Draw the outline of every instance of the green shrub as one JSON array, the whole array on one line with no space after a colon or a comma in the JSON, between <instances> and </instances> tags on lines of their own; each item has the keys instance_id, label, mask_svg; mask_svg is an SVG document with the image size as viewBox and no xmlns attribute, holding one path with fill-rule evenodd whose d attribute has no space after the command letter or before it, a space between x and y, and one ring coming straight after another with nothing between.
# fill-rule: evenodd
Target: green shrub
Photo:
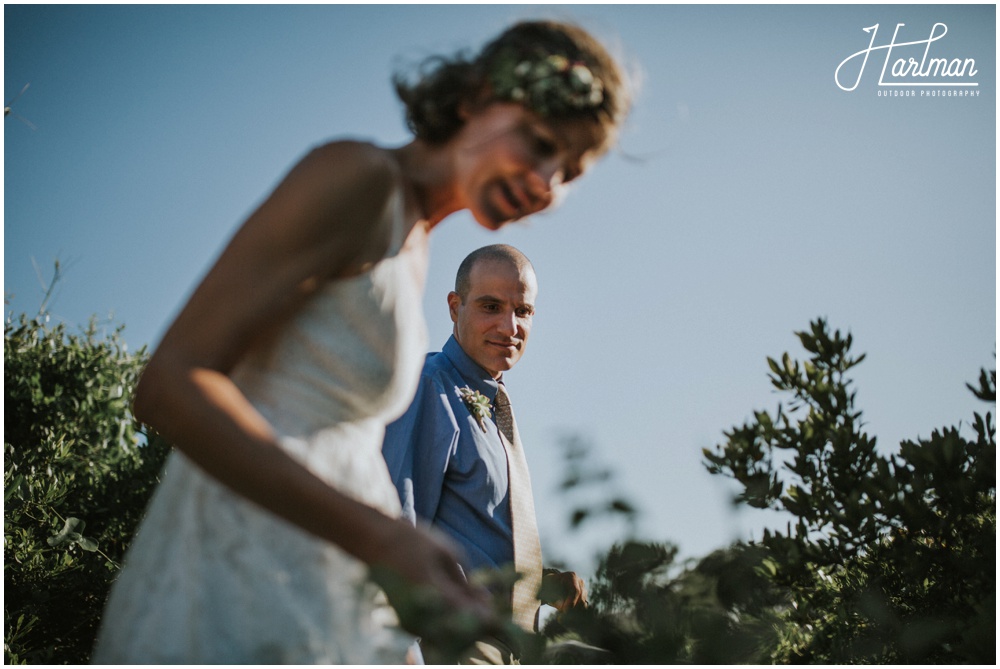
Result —
<instances>
[{"instance_id":1,"label":"green shrub","mask_svg":"<svg viewBox=\"0 0 1000 669\"><path fill-rule=\"evenodd\" d=\"M851 356L852 336L830 331L822 319L798 336L809 357L800 363L787 353L779 360L768 359L772 384L786 401L773 413L755 411L754 420L725 432L726 442L704 452L709 471L735 479L743 487L737 501L757 508L779 510L793 516L786 531L765 531L761 542L735 544L690 564L675 564L677 550L671 544L630 540L614 545L603 558L591 587L591 607L565 614L544 629L549 643L540 660L558 663L755 663L873 664L962 663L995 664L996 560L995 428L991 414L975 414L970 425L936 430L929 438L903 442L895 453L883 455L864 431L849 373L865 356ZM996 402L995 373L982 372L973 393L984 402Z\"/></svg>"},{"instance_id":2,"label":"green shrub","mask_svg":"<svg viewBox=\"0 0 1000 669\"><path fill-rule=\"evenodd\" d=\"M758 411L753 421L727 432L727 442L704 454L710 471L732 477L744 487L739 500L754 507L784 510L796 518L785 532L765 532L760 544L767 551L762 567L771 582L787 591L794 605L784 613L783 639L772 652L772 661L822 663L995 663L996 541L996 477L995 428L991 414L974 415L970 431L952 427L935 430L929 438L902 442L897 453L882 455L865 431L848 374L864 357L851 355L852 336L830 331L820 319L798 335L810 358L800 363L786 353L780 362L769 358L772 386L790 399L773 414ZM996 402L995 373L982 372L974 395L987 402Z\"/></svg>"},{"instance_id":3,"label":"green shrub","mask_svg":"<svg viewBox=\"0 0 1000 669\"><path fill-rule=\"evenodd\" d=\"M161 439L144 431L130 413L130 395L146 357L143 351L128 353L121 337L121 328L103 333L93 320L82 332L70 333L64 325L51 326L44 312L35 318L22 317L5 320L4 361L4 486L5 490L4 567L5 663L83 663L88 662L106 595L151 492L169 447Z\"/></svg>"},{"instance_id":4,"label":"green shrub","mask_svg":"<svg viewBox=\"0 0 1000 669\"><path fill-rule=\"evenodd\" d=\"M630 540L614 545L602 559L590 587L590 607L569 611L550 619L543 632L548 645L535 661L557 664L740 664L767 662L772 648L778 643L779 614L788 600L760 571L762 548L740 544L715 551L694 566L675 563L677 548L667 543Z\"/></svg>"}]
</instances>

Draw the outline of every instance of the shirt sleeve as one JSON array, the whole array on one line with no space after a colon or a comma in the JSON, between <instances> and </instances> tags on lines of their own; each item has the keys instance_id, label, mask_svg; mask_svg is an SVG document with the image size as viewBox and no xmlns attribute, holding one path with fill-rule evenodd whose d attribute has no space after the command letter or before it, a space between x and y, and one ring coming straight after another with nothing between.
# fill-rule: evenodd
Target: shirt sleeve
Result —
<instances>
[{"instance_id":1,"label":"shirt sleeve","mask_svg":"<svg viewBox=\"0 0 1000 669\"><path fill-rule=\"evenodd\" d=\"M423 376L414 399L406 413L387 427L383 447L383 453L390 475L400 497L403 517L415 524L418 519L429 524L434 522L440 500L448 464L457 447L459 430L448 396L449 386L434 376Z\"/></svg>"}]
</instances>

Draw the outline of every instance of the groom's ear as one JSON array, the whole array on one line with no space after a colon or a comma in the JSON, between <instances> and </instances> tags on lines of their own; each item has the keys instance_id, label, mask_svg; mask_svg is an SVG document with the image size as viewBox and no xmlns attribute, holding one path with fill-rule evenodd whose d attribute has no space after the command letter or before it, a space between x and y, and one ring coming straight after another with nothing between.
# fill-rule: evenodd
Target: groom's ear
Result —
<instances>
[{"instance_id":1,"label":"groom's ear","mask_svg":"<svg viewBox=\"0 0 1000 669\"><path fill-rule=\"evenodd\" d=\"M448 295L447 301L448 301L450 317L453 323L457 323L458 315L458 310L462 302L461 296L452 290Z\"/></svg>"}]
</instances>

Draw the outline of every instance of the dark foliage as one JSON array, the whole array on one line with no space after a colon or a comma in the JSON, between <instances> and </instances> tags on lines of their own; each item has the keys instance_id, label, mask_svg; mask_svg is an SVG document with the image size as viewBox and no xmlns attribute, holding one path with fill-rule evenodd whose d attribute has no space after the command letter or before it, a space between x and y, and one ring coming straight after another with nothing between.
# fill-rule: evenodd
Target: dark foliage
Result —
<instances>
[{"instance_id":1,"label":"dark foliage","mask_svg":"<svg viewBox=\"0 0 1000 669\"><path fill-rule=\"evenodd\" d=\"M763 566L771 582L788 593L794 606L786 611L782 642L774 650L772 659L781 662L841 663L995 663L995 477L995 428L991 414L975 414L970 431L952 427L935 430L929 438L902 442L897 453L883 456L865 431L847 373L865 357L851 357L852 336L830 331L822 319L798 336L810 359L800 363L786 354L780 362L769 358L772 385L791 400L772 414L757 411L755 420L726 434L728 441L705 454L710 471L732 477L744 487L739 500L755 507L787 510L798 520L786 533L766 532L760 544L767 551ZM983 372L973 393L982 400L996 404L995 373Z\"/></svg>"},{"instance_id":2,"label":"dark foliage","mask_svg":"<svg viewBox=\"0 0 1000 669\"><path fill-rule=\"evenodd\" d=\"M736 502L758 508L781 510L795 517L786 532L767 531L759 544L738 543L690 565L675 565L676 549L669 544L629 540L614 546L601 561L587 610L566 613L544 630L550 644L540 659L560 663L892 663L995 663L995 430L991 414L975 414L971 426L942 428L926 439L902 442L897 452L884 456L865 432L848 374L865 356L851 356L852 336L830 331L820 319L798 336L809 357L800 363L786 353L780 361L768 359L772 384L786 400L774 413L756 412L752 421L727 431L724 443L704 453L709 471L733 478L743 486ZM567 466L572 481L606 482L610 475L590 476L578 449L571 451ZM995 373L982 372L973 393L983 401L995 403ZM571 517L571 526L590 518L593 510L611 508L591 499Z\"/></svg>"},{"instance_id":3,"label":"dark foliage","mask_svg":"<svg viewBox=\"0 0 1000 669\"><path fill-rule=\"evenodd\" d=\"M162 440L145 432L130 414L131 391L144 361L143 351L130 355L122 342L120 329L103 334L93 321L83 332L71 333L62 325L50 326L44 313L34 318L6 319L4 347L4 486L5 490L4 569L5 663L87 663L106 596L140 516L145 507L168 449Z\"/></svg>"}]
</instances>

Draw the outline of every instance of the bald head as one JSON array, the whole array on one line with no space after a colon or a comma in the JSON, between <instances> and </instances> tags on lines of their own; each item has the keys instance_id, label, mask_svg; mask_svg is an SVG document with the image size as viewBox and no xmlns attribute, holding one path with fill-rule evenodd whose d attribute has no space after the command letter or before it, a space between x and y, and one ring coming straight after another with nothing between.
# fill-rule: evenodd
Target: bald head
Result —
<instances>
[{"instance_id":1,"label":"bald head","mask_svg":"<svg viewBox=\"0 0 1000 669\"><path fill-rule=\"evenodd\" d=\"M502 244L496 244L479 248L468 255L460 265L456 276L455 291L461 298L463 303L468 296L473 268L480 262L495 262L507 264L520 273L528 269L533 276L534 272L532 264L524 254L513 246Z\"/></svg>"}]
</instances>

